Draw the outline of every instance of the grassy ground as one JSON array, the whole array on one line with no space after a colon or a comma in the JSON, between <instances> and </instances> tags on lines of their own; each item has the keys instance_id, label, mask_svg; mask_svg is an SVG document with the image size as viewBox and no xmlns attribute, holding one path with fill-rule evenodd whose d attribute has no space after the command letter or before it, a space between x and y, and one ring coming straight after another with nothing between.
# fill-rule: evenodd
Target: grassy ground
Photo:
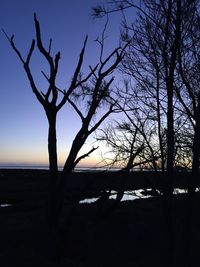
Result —
<instances>
[{"instance_id":1,"label":"grassy ground","mask_svg":"<svg viewBox=\"0 0 200 267\"><path fill-rule=\"evenodd\" d=\"M132 201L125 201L111 211L107 212L113 204L113 200L107 201L100 206L96 203L90 204L79 204L70 216L62 220L62 227L52 243L52 237L46 235L45 220L45 207L49 177L47 171L19 170L0 170L0 204L5 203L13 204L10 207L0 208L0 262L2 267L15 266L51 266L90 267L134 266L138 267L149 266L189 266L194 267L198 266L200 235L199 197L197 194L194 206L194 211L191 215L191 224L188 229L186 222L188 221L187 199L186 195L180 195L174 196L172 206L172 228L171 251L168 246L169 239L165 213L162 199L158 198L139 199ZM85 196L95 194L101 190L107 188L117 189L123 185L121 178L113 174L99 173L95 174L89 173L80 174L75 173L68 184L69 191L73 194L79 191L83 188L87 188ZM127 178L125 189L149 188L149 181L159 187L161 177L150 174L139 173ZM183 186L187 181L187 177L177 177L176 183ZM59 252L61 261L55 261L54 256L56 248ZM189 230L190 239L187 239ZM71 204L66 201L66 206Z\"/></svg>"}]
</instances>

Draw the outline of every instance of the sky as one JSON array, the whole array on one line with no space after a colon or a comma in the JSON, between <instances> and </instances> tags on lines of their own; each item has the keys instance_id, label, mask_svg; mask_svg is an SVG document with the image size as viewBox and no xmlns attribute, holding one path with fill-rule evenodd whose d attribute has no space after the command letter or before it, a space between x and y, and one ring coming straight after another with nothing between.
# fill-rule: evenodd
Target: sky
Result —
<instances>
[{"instance_id":1,"label":"sky","mask_svg":"<svg viewBox=\"0 0 200 267\"><path fill-rule=\"evenodd\" d=\"M31 40L35 37L33 15L35 11L40 24L44 44L48 46L49 40L52 37L52 53L61 52L61 60L58 81L61 88L65 88L71 79L73 71L77 62L85 37L88 33L88 41L87 45L83 72L87 73L89 64L94 66L98 61L99 49L98 43L93 41L101 35L105 21L91 18L91 8L98 3L103 3L103 0L0 0L0 27L4 29L10 37L13 33L15 37L15 44L25 57L30 46ZM27 78L22 65L2 32L0 34L0 148L0 166L17 165L44 165L48 164L47 140L48 126L46 116L42 107L36 99L32 92ZM77 116L70 107L66 107L58 113L57 130L58 154L59 164L62 166L66 158L75 135L80 126L80 122ZM117 47L119 42L120 24L121 19L119 15L114 15L110 21L107 30L106 47L105 54ZM45 88L46 82L41 73L46 67L38 52L34 52L31 61L31 67L37 84L41 89ZM102 159L101 157L103 146L88 158L79 164L82 166L94 166ZM92 136L86 143L83 153L91 149L95 140Z\"/></svg>"}]
</instances>

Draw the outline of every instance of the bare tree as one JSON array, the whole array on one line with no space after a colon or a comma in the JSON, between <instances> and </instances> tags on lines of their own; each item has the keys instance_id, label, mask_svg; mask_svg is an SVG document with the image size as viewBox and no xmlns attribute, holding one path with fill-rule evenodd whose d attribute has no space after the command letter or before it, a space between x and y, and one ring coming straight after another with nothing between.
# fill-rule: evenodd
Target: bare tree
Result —
<instances>
[{"instance_id":1,"label":"bare tree","mask_svg":"<svg viewBox=\"0 0 200 267\"><path fill-rule=\"evenodd\" d=\"M48 48L45 48L42 41L39 21L37 20L36 13L34 17L36 36L36 42L38 50L47 62L49 67L49 74L42 71L44 77L48 83L48 87L45 93L38 88L35 82L30 66L30 62L35 46L35 40L33 40L26 58L24 58L14 42L14 35L10 37L4 32L13 49L22 63L34 94L39 102L44 108L49 124L48 145L49 159L49 163L51 174L51 184L50 197L48 211L48 221L53 227L57 225L64 200L65 186L72 172L77 164L84 158L89 156L98 147L93 147L86 153L79 156L80 151L87 139L101 124L112 112L117 112L116 101L112 96L112 85L114 78L114 72L121 61L122 61L127 44L123 47L119 47L110 52L107 56L104 56L104 35L107 23L103 31L102 40L98 40L100 47L99 63L93 68L89 65L89 72L84 78L81 72L87 40L87 36L84 42L70 85L64 89L59 88L56 83L56 79L58 71L60 56L60 51L53 58L51 51L52 41L50 40ZM56 125L57 112L67 103L71 105L81 120L81 125L73 141L62 172L61 176L56 176L58 168L57 164Z\"/></svg>"},{"instance_id":2,"label":"bare tree","mask_svg":"<svg viewBox=\"0 0 200 267\"><path fill-rule=\"evenodd\" d=\"M163 195L163 204L165 217L167 252L167 258L169 266L173 257L173 237L172 214L172 201L174 172L175 146L175 115L174 111L175 101L175 87L176 71L178 64L178 55L182 34L184 10L189 3L181 0L156 1L152 0L146 0L142 1L142 8L135 5L135 1L111 1L115 7L107 10L104 8L98 7L96 11L96 16L118 11L124 12L127 8L136 8L139 12L135 23L131 23L125 18L123 23L122 42L130 41L129 49L125 56L121 66L122 72L132 76L132 80L136 80L136 85L133 89L137 89L134 94L138 96L139 102L144 104L143 109L148 116L147 117L153 122L152 118L157 117L158 136L162 157L162 168L164 171L164 151L162 130L164 133L166 128L166 140L167 144L166 163L166 168L167 174L164 178ZM160 124L166 121L166 127ZM135 96L131 101L135 101Z\"/></svg>"},{"instance_id":3,"label":"bare tree","mask_svg":"<svg viewBox=\"0 0 200 267\"><path fill-rule=\"evenodd\" d=\"M199 20L199 1L192 1L185 10L184 24L182 37L182 41L178 53L179 74L181 82L182 87L180 89L180 82L177 83L176 92L177 97L181 105L183 110L188 118L190 124L192 129L191 133L193 138L192 151L192 174L189 187L189 193L193 194L197 186L199 173L200 159L200 118L200 102L199 79L199 57L200 53L199 48L200 43Z\"/></svg>"},{"instance_id":4,"label":"bare tree","mask_svg":"<svg viewBox=\"0 0 200 267\"><path fill-rule=\"evenodd\" d=\"M190 195L193 196L199 181L200 153L200 104L199 81L199 46L200 34L199 27L199 9L200 11L199 1L177 0L160 1L144 0L141 6L136 6L137 1L118 0L108 1L108 5L103 7L99 6L93 10L95 15L98 17L120 11L124 14L126 9L133 7L137 9L140 13L134 23L127 23L130 19L124 19L122 41L126 41L132 39L122 65L122 72L132 77L138 82L135 88L139 87L139 96L144 108L153 111L151 114L155 114L157 109L158 134L160 142L160 148L162 148L163 140L162 131L166 131L167 143L166 168L167 172L166 181L164 188L164 205L168 250L168 260L172 260L169 256L173 256L172 251L173 246L172 209L172 200L174 168L177 167L192 168L191 179L189 179L189 198L191 201ZM187 249L185 254L189 255L192 230L194 203L195 202L190 202L186 209L186 226L185 230ZM163 171L166 166L163 163ZM136 98L132 98L134 102ZM170 261L167 265L171 265Z\"/></svg>"},{"instance_id":5,"label":"bare tree","mask_svg":"<svg viewBox=\"0 0 200 267\"><path fill-rule=\"evenodd\" d=\"M99 147L94 147L86 153L80 156L78 154L83 146L88 137L94 132L111 113L118 112L120 111L116 104L117 100L112 96L113 92L112 84L114 80L113 72L114 72L119 64L122 60L124 56L125 50L127 45L115 49L104 59L101 51L99 63L96 69L92 71L92 75L87 83L81 85L77 91L68 98L69 103L71 104L75 111L81 119L81 125L74 139L68 156L65 162L61 178L59 182L58 188L56 196L57 202L56 200L55 214L53 217L58 220L63 206L66 184L70 177L71 173L77 164L84 158L90 155L90 154ZM87 106L85 108L80 104L84 102ZM63 91L64 96L66 91Z\"/></svg>"},{"instance_id":6,"label":"bare tree","mask_svg":"<svg viewBox=\"0 0 200 267\"><path fill-rule=\"evenodd\" d=\"M124 121L120 122L116 122L111 124L105 128L101 130L101 134L97 135L97 140L105 143L109 150L103 155L103 159L101 163L104 163L104 166L109 167L116 167L121 168L121 172L128 172L135 167L140 167L142 163L141 162L140 155L144 147L143 139L139 138L141 137L139 133L139 127L134 128L134 126Z\"/></svg>"},{"instance_id":7,"label":"bare tree","mask_svg":"<svg viewBox=\"0 0 200 267\"><path fill-rule=\"evenodd\" d=\"M65 89L65 93L60 100L58 89L57 91L56 78L57 76L60 58L60 52L56 53L53 57L51 51L52 45L52 41L50 38L49 47L45 48L42 41L39 21L37 19L36 14L34 14L34 18L36 35L36 41L37 47L40 53L46 61L49 67L49 73L47 74L42 71L44 78L50 83L46 91L47 92L40 91L36 83L30 67L30 61L34 51L35 47L35 40L33 39L28 53L25 59L15 44L14 39L14 34L10 37L4 32L12 47L15 52L22 63L27 76L31 86L32 90L40 104L42 105L46 114L49 126L48 135L48 142L49 164L50 171L55 174L58 170L57 155L57 149L56 126L56 120L58 111L64 106L69 97L75 89L88 80L91 76L97 67L97 66L93 69L91 68L89 73L85 78L80 79L81 69L83 61L87 39L85 39L83 47L81 51L77 65L75 69L71 83L67 89Z\"/></svg>"},{"instance_id":8,"label":"bare tree","mask_svg":"<svg viewBox=\"0 0 200 267\"><path fill-rule=\"evenodd\" d=\"M174 140L174 105L173 101L174 95L174 80L177 61L177 56L179 47L181 20L181 1L168 1L161 1L158 3L154 1L148 1L143 3L148 7L147 11L149 16L145 16L142 12L139 16L139 24L135 27L132 28L133 32L133 38L137 43L142 54L141 55L145 60L147 64L147 67L143 65L143 70L139 72L141 76L140 78L143 82L142 86L146 86L151 89L150 93L152 94L152 89L153 82L156 90L154 95L157 102L156 108L158 120L158 134L160 142L161 153L163 158L163 149L162 142L160 109L162 108L160 100L160 92L161 85L166 91L166 96L167 140L167 161L168 185L165 190L169 190L169 196L173 190L172 182L174 159L174 149L175 145ZM144 73L148 67L151 68L151 73L148 77L148 79L143 79ZM137 49L137 44L135 48ZM133 46L134 48L134 41Z\"/></svg>"}]
</instances>

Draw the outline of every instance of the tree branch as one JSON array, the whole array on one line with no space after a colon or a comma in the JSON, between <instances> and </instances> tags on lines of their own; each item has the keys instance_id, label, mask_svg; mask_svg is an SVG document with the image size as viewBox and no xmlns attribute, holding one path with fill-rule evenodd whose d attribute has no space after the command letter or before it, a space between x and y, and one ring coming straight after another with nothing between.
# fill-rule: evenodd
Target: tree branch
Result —
<instances>
[{"instance_id":1,"label":"tree branch","mask_svg":"<svg viewBox=\"0 0 200 267\"><path fill-rule=\"evenodd\" d=\"M74 102L69 98L68 97L68 101L72 106L81 119L82 121L83 122L84 122L84 118L85 119L83 115Z\"/></svg>"},{"instance_id":2,"label":"tree branch","mask_svg":"<svg viewBox=\"0 0 200 267\"><path fill-rule=\"evenodd\" d=\"M90 151L77 158L75 162L74 161L74 166L76 166L80 161L86 157L89 157L90 154L99 148L100 147L93 147Z\"/></svg>"},{"instance_id":3,"label":"tree branch","mask_svg":"<svg viewBox=\"0 0 200 267\"><path fill-rule=\"evenodd\" d=\"M101 118L92 128L88 131L89 135L97 129L101 124L113 111L112 107L110 107L110 108Z\"/></svg>"},{"instance_id":4,"label":"tree branch","mask_svg":"<svg viewBox=\"0 0 200 267\"><path fill-rule=\"evenodd\" d=\"M79 60L73 76L71 84L66 92L66 89L64 95L64 96L57 107L57 110L61 109L62 107L66 102L70 95L76 87L80 85L83 81L77 83L78 77L83 62L84 52L85 54L85 49L88 37L87 35L84 41L83 47L79 56ZM92 75L92 70L91 72L84 80L84 82ZM94 67L97 68L97 67L98 66Z\"/></svg>"},{"instance_id":5,"label":"tree branch","mask_svg":"<svg viewBox=\"0 0 200 267\"><path fill-rule=\"evenodd\" d=\"M47 60L49 63L50 67L53 71L54 67L54 65L52 57L51 57L49 52L47 52L42 43L41 36L40 25L38 19L37 21L36 13L34 13L35 28L36 32L37 45L39 50L44 56Z\"/></svg>"},{"instance_id":6,"label":"tree branch","mask_svg":"<svg viewBox=\"0 0 200 267\"><path fill-rule=\"evenodd\" d=\"M23 58L20 52L17 48L14 42L14 36L13 34L10 38L3 29L2 30L3 32L10 44L12 48L17 55L20 60L23 64L25 70L31 86L33 92L36 96L39 102L44 106L45 102L43 97L38 90L36 86L30 69L29 65L32 54L34 50L35 45L35 41L33 38L32 43L27 56L26 61Z\"/></svg>"}]
</instances>

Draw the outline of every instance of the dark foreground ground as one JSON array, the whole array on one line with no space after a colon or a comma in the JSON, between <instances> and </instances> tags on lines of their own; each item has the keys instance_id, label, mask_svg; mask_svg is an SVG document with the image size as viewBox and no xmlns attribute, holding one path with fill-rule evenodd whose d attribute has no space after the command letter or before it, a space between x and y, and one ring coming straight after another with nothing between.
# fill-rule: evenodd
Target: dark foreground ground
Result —
<instances>
[{"instance_id":1,"label":"dark foreground ground","mask_svg":"<svg viewBox=\"0 0 200 267\"><path fill-rule=\"evenodd\" d=\"M113 200L106 201L101 206L97 203L89 204L79 204L73 211L68 219L62 222L62 227L56 239L57 245L51 243L51 237L46 235L45 220L45 207L49 177L47 171L19 170L0 170L0 267L17 266L39 266L96 267L119 266L124 267L133 266L137 267L150 266L160 267L165 266L188 266L195 267L200 265L199 253L200 243L200 203L198 193L195 199L193 212L188 213L187 204L187 196L183 194L174 196L172 214L172 230L167 228L166 217L162 200L158 197L128 201L124 201L116 208L107 212L113 204ZM82 198L95 196L101 189L118 189L121 185L127 190L149 187L149 183L154 183L157 187L161 187L160 177L151 177L153 175L133 173L126 181L126 187L115 174L93 173L75 173L68 185L71 194L75 194L86 187L85 194ZM177 177L177 186L184 187L187 181L187 177ZM54 256L56 248L60 253L60 261L56 262ZM13 204L4 208L1 204Z\"/></svg>"}]
</instances>

